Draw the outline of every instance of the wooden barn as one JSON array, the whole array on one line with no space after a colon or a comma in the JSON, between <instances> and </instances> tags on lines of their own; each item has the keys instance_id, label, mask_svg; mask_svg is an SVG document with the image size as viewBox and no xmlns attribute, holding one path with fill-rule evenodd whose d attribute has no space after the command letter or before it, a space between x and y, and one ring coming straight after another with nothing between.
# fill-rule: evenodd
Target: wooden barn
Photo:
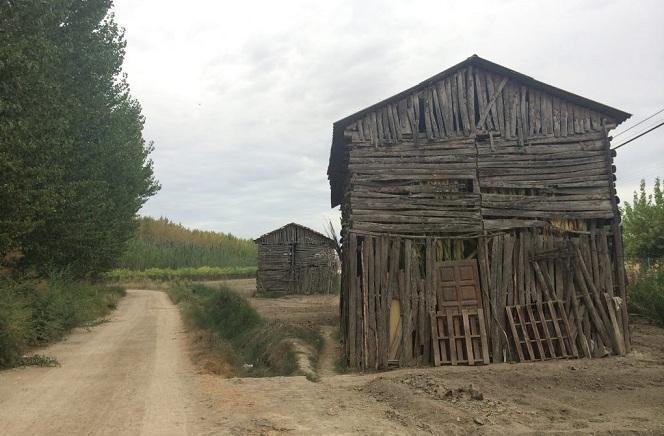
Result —
<instances>
[{"instance_id":1,"label":"wooden barn","mask_svg":"<svg viewBox=\"0 0 664 436\"><path fill-rule=\"evenodd\" d=\"M300 294L319 293L334 293L338 285L339 263L335 248L335 242L324 235L304 226L295 223L291 223L265 234L255 240L258 254L257 287L258 292L272 292L277 291Z\"/></svg>"},{"instance_id":2,"label":"wooden barn","mask_svg":"<svg viewBox=\"0 0 664 436\"><path fill-rule=\"evenodd\" d=\"M479 364L621 354L630 350L620 220L615 193L613 157L608 132L631 115L560 89L481 58L474 56L407 90L334 123L328 174L332 207L342 206L342 269L341 330L349 366L382 369L389 365L446 364Z\"/></svg>"}]
</instances>

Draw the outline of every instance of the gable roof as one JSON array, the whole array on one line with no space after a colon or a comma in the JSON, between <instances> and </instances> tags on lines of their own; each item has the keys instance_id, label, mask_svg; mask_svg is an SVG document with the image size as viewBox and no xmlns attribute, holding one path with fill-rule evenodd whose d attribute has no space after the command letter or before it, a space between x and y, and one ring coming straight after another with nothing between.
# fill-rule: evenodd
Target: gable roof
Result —
<instances>
[{"instance_id":1,"label":"gable roof","mask_svg":"<svg viewBox=\"0 0 664 436\"><path fill-rule=\"evenodd\" d=\"M578 95L539 81L531 77L482 58L475 54L465 60L401 92L337 121L333 125L333 137L328 169L328 176L332 190L331 201L331 208L341 204L343 193L333 187L336 182L333 175L343 163L342 149L345 143L344 134L344 129L350 124L369 113L390 103L398 101L445 78L456 71L469 66L477 67L518 81L524 85L544 92L608 116L619 124L631 117L629 113Z\"/></svg>"},{"instance_id":2,"label":"gable roof","mask_svg":"<svg viewBox=\"0 0 664 436\"><path fill-rule=\"evenodd\" d=\"M255 239L254 238L254 242L259 243L260 240L268 236L281 231L291 226L295 226L303 230L319 237L327 242L329 241L330 244L334 244L334 241L325 235L310 228L296 223L292 222L281 227L266 233Z\"/></svg>"}]
</instances>

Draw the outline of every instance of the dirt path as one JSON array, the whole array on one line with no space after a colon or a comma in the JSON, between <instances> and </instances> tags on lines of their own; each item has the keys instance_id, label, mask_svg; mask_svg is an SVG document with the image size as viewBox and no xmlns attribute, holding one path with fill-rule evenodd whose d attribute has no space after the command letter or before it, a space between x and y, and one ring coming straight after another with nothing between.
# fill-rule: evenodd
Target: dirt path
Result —
<instances>
[{"instance_id":1,"label":"dirt path","mask_svg":"<svg viewBox=\"0 0 664 436\"><path fill-rule=\"evenodd\" d=\"M39 351L57 358L62 366L53 368L22 368L0 372L0 422L3 435L48 434L186 434L196 430L196 398L190 394L192 379L195 375L187 356L182 324L177 310L171 303L165 293L153 291L129 291L109 321L91 329L76 331L64 341Z\"/></svg>"},{"instance_id":2,"label":"dirt path","mask_svg":"<svg viewBox=\"0 0 664 436\"><path fill-rule=\"evenodd\" d=\"M57 357L62 367L17 369L0 372L0 434L5 435L42 434L70 435L89 434L197 435L348 434L448 434L635 433L664 434L664 330L653 327L634 325L634 352L626 357L491 366L406 369L370 374L333 375L326 370L320 382L313 383L300 376L249 379L225 378L204 372L189 362L190 351L179 314L162 291L130 291L108 323L72 334L67 340L39 352ZM336 353L331 349L322 353L321 367L328 369ZM471 390L482 391L482 399L472 399ZM323 325L323 333L330 337L332 330ZM274 306L295 303L291 298Z\"/></svg>"}]
</instances>

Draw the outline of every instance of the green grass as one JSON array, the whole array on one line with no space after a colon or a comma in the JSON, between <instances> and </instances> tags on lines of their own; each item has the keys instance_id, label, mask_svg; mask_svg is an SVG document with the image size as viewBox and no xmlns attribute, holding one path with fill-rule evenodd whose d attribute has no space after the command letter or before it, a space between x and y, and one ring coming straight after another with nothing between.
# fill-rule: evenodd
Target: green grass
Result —
<instances>
[{"instance_id":1,"label":"green grass","mask_svg":"<svg viewBox=\"0 0 664 436\"><path fill-rule=\"evenodd\" d=\"M323 340L318 330L311 327L290 324L282 321L262 319L248 301L225 286L214 288L194 283L173 285L168 291L170 297L180 308L186 322L193 327L210 332L213 338L209 345L212 351L219 352L228 363L233 366L237 375L258 377L262 376L289 375L297 374L298 368L297 359L287 339L296 339L311 347L312 351L311 364L315 368L317 356L323 345Z\"/></svg>"},{"instance_id":2,"label":"green grass","mask_svg":"<svg viewBox=\"0 0 664 436\"><path fill-rule=\"evenodd\" d=\"M650 320L660 325L664 326L664 267L658 266L657 268L651 269L640 273L633 284L628 287L628 309L630 313Z\"/></svg>"},{"instance_id":3,"label":"green grass","mask_svg":"<svg viewBox=\"0 0 664 436\"><path fill-rule=\"evenodd\" d=\"M42 345L60 339L74 327L89 324L102 317L117 306L118 300L126 293L122 287L71 281L63 276L53 276L47 280L13 281L7 278L0 278L0 368L11 367L21 363L21 357L28 347Z\"/></svg>"},{"instance_id":4,"label":"green grass","mask_svg":"<svg viewBox=\"0 0 664 436\"><path fill-rule=\"evenodd\" d=\"M255 277L257 268L254 266L232 267L214 267L205 266L193 268L150 268L143 270L115 269L105 273L104 278L109 281L120 283L131 281L149 280L156 281L200 280L217 280Z\"/></svg>"}]
</instances>

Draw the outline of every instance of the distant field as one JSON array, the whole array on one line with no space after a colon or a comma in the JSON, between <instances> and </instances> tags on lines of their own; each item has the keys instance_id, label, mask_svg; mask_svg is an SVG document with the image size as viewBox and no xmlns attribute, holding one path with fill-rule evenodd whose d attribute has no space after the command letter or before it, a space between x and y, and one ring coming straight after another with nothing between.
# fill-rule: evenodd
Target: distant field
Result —
<instances>
[{"instance_id":1,"label":"distant field","mask_svg":"<svg viewBox=\"0 0 664 436\"><path fill-rule=\"evenodd\" d=\"M247 267L256 266L256 246L252 240L239 238L231 234L211 231L192 230L163 218L140 217L138 221L136 236L128 242L128 248L120 260L118 267L125 270L135 270L140 271L157 268L165 270L175 270L186 269L185 274L191 274L191 268L210 267L224 268Z\"/></svg>"},{"instance_id":2,"label":"distant field","mask_svg":"<svg viewBox=\"0 0 664 436\"><path fill-rule=\"evenodd\" d=\"M245 278L254 277L256 273L257 267L253 266L235 267L214 267L205 266L196 268L150 268L143 270L116 269L106 273L105 278L114 282L121 282L141 280L165 281L186 280L218 280L234 278Z\"/></svg>"}]
</instances>

